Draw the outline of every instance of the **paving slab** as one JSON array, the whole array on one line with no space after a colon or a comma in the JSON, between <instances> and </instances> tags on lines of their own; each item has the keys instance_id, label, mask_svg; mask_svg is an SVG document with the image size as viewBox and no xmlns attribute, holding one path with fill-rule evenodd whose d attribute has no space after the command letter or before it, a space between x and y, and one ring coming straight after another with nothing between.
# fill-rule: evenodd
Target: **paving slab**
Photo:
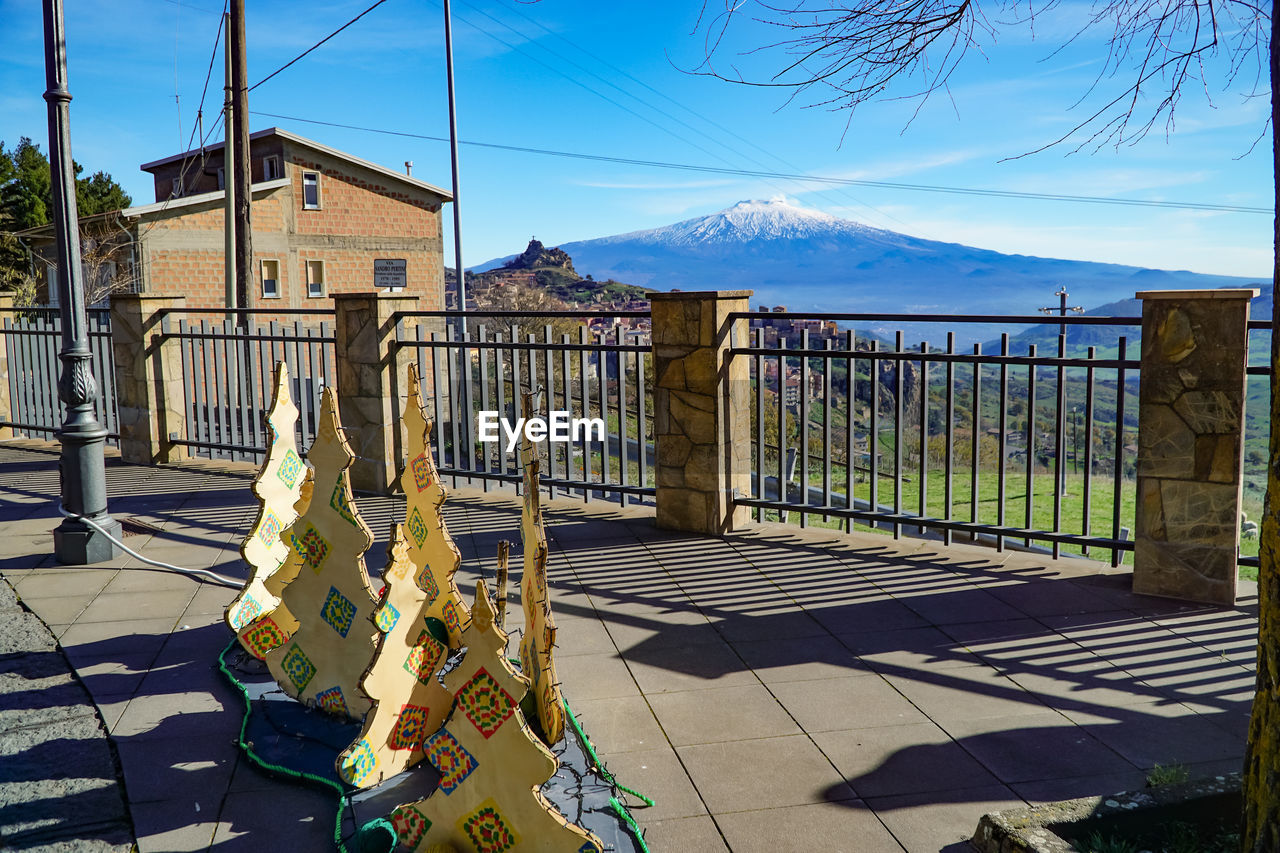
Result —
<instances>
[{"instance_id":1,"label":"paving slab","mask_svg":"<svg viewBox=\"0 0 1280 853\"><path fill-rule=\"evenodd\" d=\"M818 803L716 815L716 819L731 849L737 853L774 853L785 850L820 850L829 853L902 853L903 848L881 822L873 811L860 801L848 800L835 803Z\"/></svg>"},{"instance_id":2,"label":"paving slab","mask_svg":"<svg viewBox=\"0 0 1280 853\"><path fill-rule=\"evenodd\" d=\"M806 735L801 735L708 743L678 747L676 751L712 815L756 809L855 799L854 792L826 758Z\"/></svg>"}]
</instances>

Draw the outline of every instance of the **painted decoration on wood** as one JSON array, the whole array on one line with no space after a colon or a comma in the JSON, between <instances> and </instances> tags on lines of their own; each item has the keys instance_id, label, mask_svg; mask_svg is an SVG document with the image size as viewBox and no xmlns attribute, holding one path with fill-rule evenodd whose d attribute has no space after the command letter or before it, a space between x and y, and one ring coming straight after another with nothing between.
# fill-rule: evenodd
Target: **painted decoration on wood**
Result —
<instances>
[{"instance_id":1,"label":"painted decoration on wood","mask_svg":"<svg viewBox=\"0 0 1280 853\"><path fill-rule=\"evenodd\" d=\"M442 508L448 494L439 476L430 448L432 425L425 417L417 368L411 364L408 369L407 386L408 396L403 416L406 435L407 462L400 478L400 486L406 497L405 520L409 559L417 569L414 580L426 596L426 620L436 638L452 648L459 648L461 634L470 619L469 611L456 584L455 575L460 563L460 554L445 525Z\"/></svg>"},{"instance_id":2,"label":"painted decoration on wood","mask_svg":"<svg viewBox=\"0 0 1280 853\"><path fill-rule=\"evenodd\" d=\"M354 458L341 432L333 389L326 388L322 396L317 435L308 456L314 471L313 500L286 533L299 564L295 578L280 592L281 602L298 624L287 641L265 653L269 670L286 693L328 712L359 720L369 711L370 701L358 685L374 656L378 632L371 620L378 600L372 591L363 556L373 538L353 502L347 472Z\"/></svg>"},{"instance_id":3,"label":"painted decoration on wood","mask_svg":"<svg viewBox=\"0 0 1280 853\"><path fill-rule=\"evenodd\" d=\"M237 632L237 638L245 650L260 660L264 660L268 652L284 644L297 629L297 621L280 598L283 591L294 580L306 560L301 553L290 547L282 563L277 570L262 580L262 586L266 593L277 604L270 610L261 614ZM314 473L308 466L305 470L298 500L294 506L295 517L306 513L309 507L314 487Z\"/></svg>"},{"instance_id":4,"label":"painted decoration on wood","mask_svg":"<svg viewBox=\"0 0 1280 853\"><path fill-rule=\"evenodd\" d=\"M268 591L265 581L278 571L290 552L289 544L281 537L285 530L298 516L296 508L308 470L298 451L295 433L299 412L289 393L289 372L284 362L275 367L273 398L266 419L268 438L267 455L251 488L259 504L258 514L249 534L241 544L241 555L250 572L246 585L225 610L225 621L245 645L242 631L277 607L279 603L278 595Z\"/></svg>"},{"instance_id":5,"label":"painted decoration on wood","mask_svg":"<svg viewBox=\"0 0 1280 853\"><path fill-rule=\"evenodd\" d=\"M452 707L453 698L436 676L449 652L426 625L427 597L414 581L414 567L408 556L408 542L402 525L396 525L392 532L387 569L382 577L387 585L373 618L381 637L373 663L360 685L373 704L359 737L337 760L338 773L347 783L360 788L371 787L419 762L423 756L423 743L443 725Z\"/></svg>"},{"instance_id":6,"label":"painted decoration on wood","mask_svg":"<svg viewBox=\"0 0 1280 853\"><path fill-rule=\"evenodd\" d=\"M526 851L602 851L601 840L582 828L568 822L537 790L557 771L557 759L528 727L519 706L529 684L512 670L504 655L508 636L496 625L494 606L483 580L478 582L471 624L463 631L462 643L468 650L460 665L444 676L446 686L454 697L453 712L447 724L424 741L425 756L440 774L439 787L427 799L399 806L390 817L402 845L421 853L443 846L459 851L502 853Z\"/></svg>"},{"instance_id":7,"label":"painted decoration on wood","mask_svg":"<svg viewBox=\"0 0 1280 853\"><path fill-rule=\"evenodd\" d=\"M547 745L556 744L564 735L564 706L553 658L556 629L550 605L547 577L548 546L541 512L538 482L539 462L536 446L525 434L520 447L524 478L524 494L521 527L523 550L523 572L520 585L524 624L520 647L520 657L523 674L530 679L538 720ZM526 392L522 398L522 416L527 419L533 415L532 395Z\"/></svg>"}]
</instances>

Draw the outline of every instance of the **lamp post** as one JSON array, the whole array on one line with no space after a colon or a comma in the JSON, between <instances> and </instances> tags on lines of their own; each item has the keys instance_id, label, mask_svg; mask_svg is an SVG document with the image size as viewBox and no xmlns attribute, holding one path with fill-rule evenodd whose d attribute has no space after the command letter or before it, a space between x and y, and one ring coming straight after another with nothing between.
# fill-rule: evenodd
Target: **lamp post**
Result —
<instances>
[{"instance_id":1,"label":"lamp post","mask_svg":"<svg viewBox=\"0 0 1280 853\"><path fill-rule=\"evenodd\" d=\"M59 358L62 363L58 392L67 412L58 436L62 446L60 463L61 503L67 516L54 532L54 555L61 563L90 564L112 559L120 552L107 534L120 538L120 524L108 514L105 478L104 445L107 432L98 422L93 407L100 393L92 372L81 264L75 177L70 142L65 33L61 0L44 0L43 9L49 138L53 211L58 261L57 277L62 339Z\"/></svg>"}]
</instances>

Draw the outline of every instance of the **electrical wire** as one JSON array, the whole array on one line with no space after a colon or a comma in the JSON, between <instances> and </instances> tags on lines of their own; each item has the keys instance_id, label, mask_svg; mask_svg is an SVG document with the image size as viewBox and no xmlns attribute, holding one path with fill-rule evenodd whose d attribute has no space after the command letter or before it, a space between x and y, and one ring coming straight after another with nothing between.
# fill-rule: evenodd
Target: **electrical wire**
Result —
<instances>
[{"instance_id":1,"label":"electrical wire","mask_svg":"<svg viewBox=\"0 0 1280 853\"><path fill-rule=\"evenodd\" d=\"M561 63L567 64L600 81L670 121L675 123L727 150L742 160L764 169L770 168L766 163L678 117L581 64L529 36L471 3L465 3L469 8L522 37L531 44L549 53ZM748 145L789 169L796 170L800 168L679 102L675 99L547 27L535 18L516 8L510 8L526 21L566 44L589 59L592 65L608 69L618 76L626 78L676 106L719 131ZM876 215L905 227L912 227L907 223L841 188L813 190L819 194L830 193L862 207ZM769 182L780 191L784 187ZM716 157L723 163L728 163L723 157ZM557 73L568 76L556 68Z\"/></svg>"},{"instance_id":2,"label":"electrical wire","mask_svg":"<svg viewBox=\"0 0 1280 853\"><path fill-rule=\"evenodd\" d=\"M207 93L207 91L224 27L223 22L225 18L226 11L229 4L229 0L224 0L223 17L219 21L219 25L215 37L215 42L212 50L209 64L203 86L197 115L201 116ZM188 141L188 150L192 147Z\"/></svg>"},{"instance_id":3,"label":"electrical wire","mask_svg":"<svg viewBox=\"0 0 1280 853\"><path fill-rule=\"evenodd\" d=\"M1269 208L1206 203L1149 200L1115 197L1080 196L1064 194L1024 192L989 189L877 181L710 166L635 159L476 141L459 140L460 145L513 152L634 166L750 177L773 178L837 185L865 186L886 189L1020 199L1222 212L1273 215L1274 211ZM253 115L372 133L447 143L449 138L387 129L352 125L265 112L250 111Z\"/></svg>"},{"instance_id":4,"label":"electrical wire","mask_svg":"<svg viewBox=\"0 0 1280 853\"><path fill-rule=\"evenodd\" d=\"M285 64L269 74L257 83L249 87L248 91L252 91L291 66L355 23L374 9L383 4L387 0L377 0L373 4L324 38L319 41Z\"/></svg>"},{"instance_id":5,"label":"electrical wire","mask_svg":"<svg viewBox=\"0 0 1280 853\"><path fill-rule=\"evenodd\" d=\"M190 576L203 576L216 583L238 590L243 588L243 582L205 569L193 569L181 567L148 558L130 548L90 518L69 511L60 504L58 508L60 514L67 518L85 523L131 556L153 566L167 570Z\"/></svg>"}]
</instances>

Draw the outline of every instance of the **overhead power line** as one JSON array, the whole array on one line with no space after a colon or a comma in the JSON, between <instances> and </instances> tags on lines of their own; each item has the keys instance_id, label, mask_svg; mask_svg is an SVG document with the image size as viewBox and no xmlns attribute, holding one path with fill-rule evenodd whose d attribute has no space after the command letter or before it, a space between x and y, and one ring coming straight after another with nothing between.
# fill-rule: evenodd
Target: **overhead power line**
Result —
<instances>
[{"instance_id":1,"label":"overhead power line","mask_svg":"<svg viewBox=\"0 0 1280 853\"><path fill-rule=\"evenodd\" d=\"M288 68L352 25L379 6L387 0L377 0L374 3L327 36L317 42L297 56L248 88L252 91Z\"/></svg>"},{"instance_id":2,"label":"overhead power line","mask_svg":"<svg viewBox=\"0 0 1280 853\"><path fill-rule=\"evenodd\" d=\"M459 140L459 144L480 148L634 166L747 177L782 179L823 184L857 186L924 192L1019 199L1145 207L1272 215L1274 211L1269 208L1207 203L1011 191L992 189L878 181L700 165L656 161L465 140ZM271 113L252 111L253 115L304 123L437 142L448 142L448 138L387 129L359 126Z\"/></svg>"}]
</instances>

